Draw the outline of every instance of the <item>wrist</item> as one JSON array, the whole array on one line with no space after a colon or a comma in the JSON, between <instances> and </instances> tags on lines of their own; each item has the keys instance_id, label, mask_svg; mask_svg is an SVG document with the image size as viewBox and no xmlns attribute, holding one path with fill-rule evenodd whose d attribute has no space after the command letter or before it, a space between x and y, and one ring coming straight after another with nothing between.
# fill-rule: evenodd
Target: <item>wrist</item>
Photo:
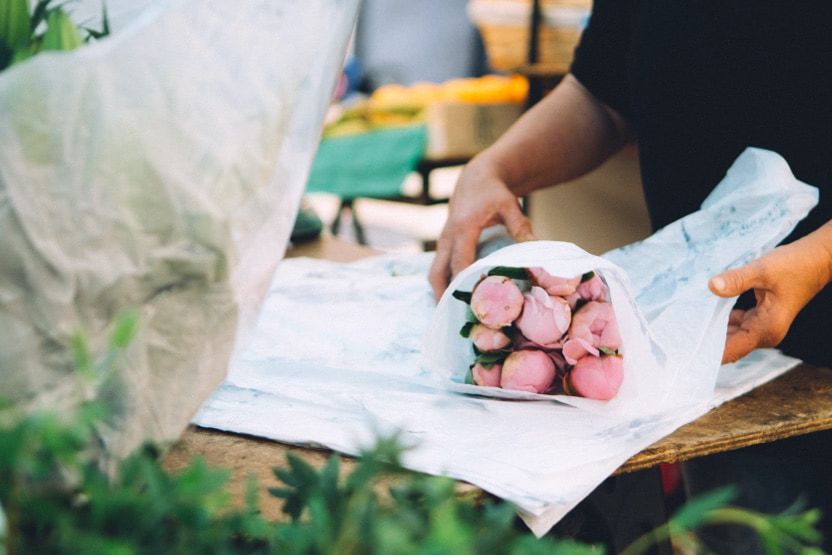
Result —
<instances>
[{"instance_id":1,"label":"wrist","mask_svg":"<svg viewBox=\"0 0 832 555\"><path fill-rule=\"evenodd\" d=\"M823 278L823 286L832 281L832 221L825 224L813 233L809 235L817 240L818 248L818 255L820 259L820 268Z\"/></svg>"},{"instance_id":2,"label":"wrist","mask_svg":"<svg viewBox=\"0 0 832 555\"><path fill-rule=\"evenodd\" d=\"M512 177L508 167L495 156L487 150L474 157L465 167L465 172L469 179L474 179L476 183L485 184L493 184L498 183L506 188L516 196L517 194L514 190Z\"/></svg>"},{"instance_id":3,"label":"wrist","mask_svg":"<svg viewBox=\"0 0 832 555\"><path fill-rule=\"evenodd\" d=\"M812 232L791 244L796 248L803 267L811 270L811 274L816 281L815 286L818 291L832 281L832 221Z\"/></svg>"},{"instance_id":4,"label":"wrist","mask_svg":"<svg viewBox=\"0 0 832 555\"><path fill-rule=\"evenodd\" d=\"M522 163L523 156L518 154L510 155L495 149L487 149L471 161L477 176L481 179L499 183L514 196L519 198L530 193L534 188L530 183L530 178L527 167Z\"/></svg>"}]
</instances>

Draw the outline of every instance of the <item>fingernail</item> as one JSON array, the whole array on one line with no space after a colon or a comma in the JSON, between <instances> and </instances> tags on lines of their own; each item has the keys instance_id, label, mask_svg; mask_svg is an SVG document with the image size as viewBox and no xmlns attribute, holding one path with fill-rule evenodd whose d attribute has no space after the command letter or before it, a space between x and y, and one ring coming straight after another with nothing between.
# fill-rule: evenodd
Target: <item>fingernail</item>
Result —
<instances>
[{"instance_id":1,"label":"fingernail","mask_svg":"<svg viewBox=\"0 0 832 555\"><path fill-rule=\"evenodd\" d=\"M726 287L726 283L724 279L724 278L718 276L713 278L712 277L711 283L714 289L721 291L725 289Z\"/></svg>"}]
</instances>

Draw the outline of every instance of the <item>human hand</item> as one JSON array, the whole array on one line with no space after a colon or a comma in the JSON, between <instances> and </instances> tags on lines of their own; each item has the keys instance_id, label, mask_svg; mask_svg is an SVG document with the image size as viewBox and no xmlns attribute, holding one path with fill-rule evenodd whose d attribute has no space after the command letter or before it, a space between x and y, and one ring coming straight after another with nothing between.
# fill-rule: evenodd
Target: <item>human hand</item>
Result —
<instances>
[{"instance_id":1,"label":"human hand","mask_svg":"<svg viewBox=\"0 0 832 555\"><path fill-rule=\"evenodd\" d=\"M437 301L454 276L474 261L478 239L484 228L501 223L505 226L513 239L517 241L534 240L530 222L522 213L517 198L494 170L486 163L474 160L464 168L450 201L448 219L438 240L436 255L429 273L429 280Z\"/></svg>"},{"instance_id":2,"label":"human hand","mask_svg":"<svg viewBox=\"0 0 832 555\"><path fill-rule=\"evenodd\" d=\"M830 224L826 224L823 228L793 243L781 246L743 267L727 271L712 278L709 283L711 291L721 297L735 297L752 288L756 298L756 306L748 310L734 309L730 316L722 363L735 362L759 347L774 347L784 339L792 323L799 312L831 280L832 255L830 251Z\"/></svg>"}]
</instances>

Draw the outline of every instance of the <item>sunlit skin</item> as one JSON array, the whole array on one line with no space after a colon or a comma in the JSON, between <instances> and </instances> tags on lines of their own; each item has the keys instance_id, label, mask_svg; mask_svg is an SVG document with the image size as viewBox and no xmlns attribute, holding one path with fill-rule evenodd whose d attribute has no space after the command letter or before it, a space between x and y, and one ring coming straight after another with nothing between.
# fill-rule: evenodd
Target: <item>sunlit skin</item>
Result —
<instances>
[{"instance_id":1,"label":"sunlit skin","mask_svg":"<svg viewBox=\"0 0 832 555\"><path fill-rule=\"evenodd\" d=\"M832 277L832 222L828 222L816 231L792 243L781 246L743 267L727 271L710 279L709 286L711 291L722 297L734 297L753 289L756 299L756 306L748 310L735 309L731 312L723 358L724 363L737 361L756 348L777 346L785 337L796 316L829 282Z\"/></svg>"},{"instance_id":2,"label":"sunlit skin","mask_svg":"<svg viewBox=\"0 0 832 555\"><path fill-rule=\"evenodd\" d=\"M522 116L497 142L474 158L463 170L450 201L448 219L437 243L437 252L429 274L430 283L438 300L451 278L474 261L477 241L482 230L490 225L503 224L516 242L535 239L530 223L519 207L518 198L533 191L576 178L592 170L632 139L632 133L626 121L616 112L598 100L572 75L568 75L555 90ZM723 362L736 361L758 347L771 347L780 343L800 310L829 282L832 273L832 221L791 244L781 246L744 267L726 272L709 280L710 289L717 295L730 298L753 288L758 306L747 311L736 310L731 314Z\"/></svg>"}]
</instances>

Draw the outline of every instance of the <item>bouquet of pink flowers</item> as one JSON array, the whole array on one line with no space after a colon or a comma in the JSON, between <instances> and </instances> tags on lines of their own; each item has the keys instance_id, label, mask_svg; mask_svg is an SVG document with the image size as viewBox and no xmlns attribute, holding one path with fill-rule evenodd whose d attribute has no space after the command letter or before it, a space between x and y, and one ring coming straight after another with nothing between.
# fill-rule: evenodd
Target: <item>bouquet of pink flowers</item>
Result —
<instances>
[{"instance_id":1,"label":"bouquet of pink flowers","mask_svg":"<svg viewBox=\"0 0 832 555\"><path fill-rule=\"evenodd\" d=\"M608 287L596 270L568 278L552 275L540 267L521 267L497 266L483 275L470 292L455 290L452 297L469 304L468 318L459 333L472 341L474 359L466 378L466 383L534 393L574 395L597 400L608 400L616 397L624 375L623 357L620 352L622 342Z\"/></svg>"}]
</instances>

